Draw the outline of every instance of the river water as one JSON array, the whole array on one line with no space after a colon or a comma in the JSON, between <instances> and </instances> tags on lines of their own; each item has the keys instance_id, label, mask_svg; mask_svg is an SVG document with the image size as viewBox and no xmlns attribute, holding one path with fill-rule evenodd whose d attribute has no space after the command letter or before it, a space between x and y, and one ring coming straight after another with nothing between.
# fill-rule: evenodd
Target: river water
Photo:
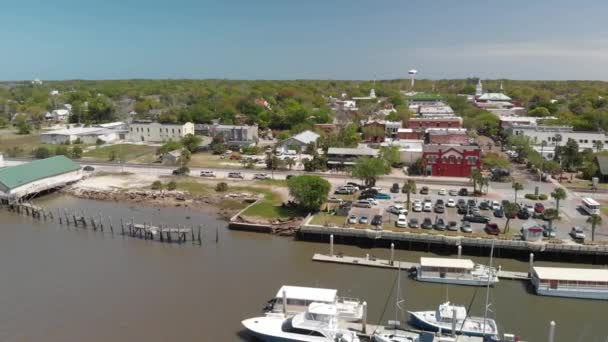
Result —
<instances>
[{"instance_id":1,"label":"river water","mask_svg":"<svg viewBox=\"0 0 608 342\"><path fill-rule=\"evenodd\" d=\"M327 245L262 234L231 231L226 228L226 223L209 214L178 208L159 209L106 202L88 201L54 194L38 200L39 204L51 208L71 208L91 214L102 212L104 216L112 216L115 226L121 216L143 222L206 226L202 246L167 244L130 238L34 220L0 210L0 243L0 341L250 341L240 324L241 319L259 315L264 304L284 284L336 288L342 296L363 298L368 302L370 323L394 319L392 288L395 282L396 271L355 266L327 264L310 261L314 252L327 252ZM524 282L503 280L491 293L492 310L501 330L516 333L527 341L546 341L549 320L557 321L557 341L605 342L608 335L608 302L602 301L552 298L532 295ZM434 308L447 298L454 302L467 305L473 300L472 314L482 316L486 290L471 287L445 286L412 281L403 274L402 293L407 310L426 310ZM349 246L336 246L336 251L362 256L367 253L388 258L388 251L383 249L372 250ZM498 258L497 263L510 270L526 270L527 263ZM397 250L396 255L401 260L416 261L423 253ZM215 243L216 227L219 227L219 243Z\"/></svg>"}]
</instances>

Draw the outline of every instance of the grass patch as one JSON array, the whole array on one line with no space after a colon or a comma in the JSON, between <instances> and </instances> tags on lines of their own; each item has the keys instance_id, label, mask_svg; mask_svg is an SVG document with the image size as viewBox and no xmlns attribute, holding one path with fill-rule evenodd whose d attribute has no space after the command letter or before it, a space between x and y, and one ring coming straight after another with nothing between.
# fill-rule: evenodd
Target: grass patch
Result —
<instances>
[{"instance_id":1,"label":"grass patch","mask_svg":"<svg viewBox=\"0 0 608 342\"><path fill-rule=\"evenodd\" d=\"M148 158L148 160L154 161L155 159L156 147L143 145L123 144L114 145L101 146L86 152L85 151L84 157L92 159L108 161L112 153L114 153L116 157L123 156L125 161L134 161L143 158Z\"/></svg>"},{"instance_id":2,"label":"grass patch","mask_svg":"<svg viewBox=\"0 0 608 342\"><path fill-rule=\"evenodd\" d=\"M586 180L577 178L575 178L571 181L562 181L562 185L566 187L591 188L592 187L592 183L590 180ZM597 188L604 189L608 189L608 183L599 183Z\"/></svg>"},{"instance_id":3,"label":"grass patch","mask_svg":"<svg viewBox=\"0 0 608 342\"><path fill-rule=\"evenodd\" d=\"M320 212L314 216L310 222L310 224L319 225L326 226L324 225L337 226L342 227L345 223L347 219L347 217L340 216L334 215L324 212Z\"/></svg>"},{"instance_id":4,"label":"grass patch","mask_svg":"<svg viewBox=\"0 0 608 342\"><path fill-rule=\"evenodd\" d=\"M177 181L177 190L182 191L186 191L193 195L209 195L215 193L214 187L208 184L199 183L194 181Z\"/></svg>"},{"instance_id":5,"label":"grass patch","mask_svg":"<svg viewBox=\"0 0 608 342\"><path fill-rule=\"evenodd\" d=\"M93 177L115 176L129 176L134 174L130 172L113 172L101 171L93 174Z\"/></svg>"},{"instance_id":6,"label":"grass patch","mask_svg":"<svg viewBox=\"0 0 608 342\"><path fill-rule=\"evenodd\" d=\"M287 187L287 182L286 180L270 179L265 179L263 180L258 180L257 182L261 184L275 186Z\"/></svg>"},{"instance_id":7,"label":"grass patch","mask_svg":"<svg viewBox=\"0 0 608 342\"><path fill-rule=\"evenodd\" d=\"M235 166L242 166L239 161L237 161L226 159L221 159L219 155L215 155L210 153L200 152L192 154L191 159L189 163L189 167L193 168L216 167L226 167L227 164Z\"/></svg>"},{"instance_id":8,"label":"grass patch","mask_svg":"<svg viewBox=\"0 0 608 342\"><path fill-rule=\"evenodd\" d=\"M263 199L245 211L242 215L245 216L257 217L269 219L278 218L287 218L301 216L305 216L307 213L298 208L284 207L282 205L282 201L279 195L271 190L262 188L252 187L240 187L236 188L229 188L232 190L238 189L249 192L260 193L264 195Z\"/></svg>"}]
</instances>

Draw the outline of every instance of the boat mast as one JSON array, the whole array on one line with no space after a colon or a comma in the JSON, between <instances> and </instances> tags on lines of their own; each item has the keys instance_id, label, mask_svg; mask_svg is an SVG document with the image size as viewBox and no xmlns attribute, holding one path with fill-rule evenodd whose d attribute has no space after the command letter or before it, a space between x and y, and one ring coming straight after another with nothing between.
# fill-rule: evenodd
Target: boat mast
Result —
<instances>
[{"instance_id":1,"label":"boat mast","mask_svg":"<svg viewBox=\"0 0 608 342\"><path fill-rule=\"evenodd\" d=\"M485 304L484 317L483 324L482 335L485 339L486 331L486 326L489 301L490 281L491 277L488 276L486 287L486 293ZM490 272L492 268L493 258L494 242L493 240L491 247L491 251L489 265Z\"/></svg>"},{"instance_id":2,"label":"boat mast","mask_svg":"<svg viewBox=\"0 0 608 342\"><path fill-rule=\"evenodd\" d=\"M395 306L395 321L394 323L395 335L397 331L397 326L401 324L397 323L399 322L398 317L399 319L399 310L400 282L400 261L398 261L398 272L396 297Z\"/></svg>"}]
</instances>

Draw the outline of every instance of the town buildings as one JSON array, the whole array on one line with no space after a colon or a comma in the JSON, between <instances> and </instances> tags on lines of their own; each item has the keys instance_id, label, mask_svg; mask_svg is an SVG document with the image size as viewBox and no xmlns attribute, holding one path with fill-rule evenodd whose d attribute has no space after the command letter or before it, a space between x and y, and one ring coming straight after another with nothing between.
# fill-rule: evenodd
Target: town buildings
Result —
<instances>
[{"instance_id":1,"label":"town buildings","mask_svg":"<svg viewBox=\"0 0 608 342\"><path fill-rule=\"evenodd\" d=\"M122 131L100 127L74 127L63 129L40 133L40 138L42 143L51 144L69 144L78 140L82 143L87 144L96 144L99 139L105 143L113 142L122 138L124 139L125 133Z\"/></svg>"},{"instance_id":2,"label":"town buildings","mask_svg":"<svg viewBox=\"0 0 608 342\"><path fill-rule=\"evenodd\" d=\"M327 159L328 167L333 168L341 168L353 166L359 157L376 157L379 155L379 151L375 149L372 149L364 145L356 148L344 148L330 147L326 153Z\"/></svg>"},{"instance_id":3,"label":"town buildings","mask_svg":"<svg viewBox=\"0 0 608 342\"><path fill-rule=\"evenodd\" d=\"M379 130L384 132L384 136L391 138L396 137L398 132L402 127L402 121L373 120L368 120L363 123L363 128L375 128Z\"/></svg>"},{"instance_id":4,"label":"town buildings","mask_svg":"<svg viewBox=\"0 0 608 342\"><path fill-rule=\"evenodd\" d=\"M430 145L424 145L422 159L424 175L429 176L458 177L469 177L472 171L481 168L481 151L479 146L471 145Z\"/></svg>"},{"instance_id":5,"label":"town buildings","mask_svg":"<svg viewBox=\"0 0 608 342\"><path fill-rule=\"evenodd\" d=\"M428 128L426 131L426 141L430 144L448 144L467 145L473 143L473 139L469 138L468 134L466 129L462 128Z\"/></svg>"},{"instance_id":6,"label":"town buildings","mask_svg":"<svg viewBox=\"0 0 608 342\"><path fill-rule=\"evenodd\" d=\"M602 151L608 149L608 137L604 131L574 131L572 126L548 126L526 125L511 125L506 129L507 133L512 135L529 137L534 145L559 146L565 145L570 138L578 143L580 151L587 149L597 150L598 142L601 142Z\"/></svg>"},{"instance_id":7,"label":"town buildings","mask_svg":"<svg viewBox=\"0 0 608 342\"><path fill-rule=\"evenodd\" d=\"M400 162L406 165L411 165L415 163L418 159L422 158L423 152L424 140L416 139L397 139L393 140L390 140L382 144L382 146L391 147L396 147L399 152Z\"/></svg>"},{"instance_id":8,"label":"town buildings","mask_svg":"<svg viewBox=\"0 0 608 342\"><path fill-rule=\"evenodd\" d=\"M287 154L290 150L295 151L296 147L300 149L300 151L304 151L308 145L312 143L316 143L320 136L320 135L316 133L309 130L306 130L287 139L277 144L276 150Z\"/></svg>"},{"instance_id":9,"label":"town buildings","mask_svg":"<svg viewBox=\"0 0 608 342\"><path fill-rule=\"evenodd\" d=\"M225 125L217 123L213 123L211 124L197 124L195 128L196 134L209 136L213 138L220 137L226 145L249 146L255 145L259 142L258 131L258 125Z\"/></svg>"},{"instance_id":10,"label":"town buildings","mask_svg":"<svg viewBox=\"0 0 608 342\"><path fill-rule=\"evenodd\" d=\"M194 134L194 124L189 122L184 124L165 124L156 122L144 121L136 121L130 124L127 139L133 142L146 142L159 143L171 140L180 140L188 134Z\"/></svg>"},{"instance_id":11,"label":"town buildings","mask_svg":"<svg viewBox=\"0 0 608 342\"><path fill-rule=\"evenodd\" d=\"M416 129L439 128L461 128L463 121L461 117L452 116L454 117L416 117L408 119L408 128L416 130Z\"/></svg>"}]
</instances>

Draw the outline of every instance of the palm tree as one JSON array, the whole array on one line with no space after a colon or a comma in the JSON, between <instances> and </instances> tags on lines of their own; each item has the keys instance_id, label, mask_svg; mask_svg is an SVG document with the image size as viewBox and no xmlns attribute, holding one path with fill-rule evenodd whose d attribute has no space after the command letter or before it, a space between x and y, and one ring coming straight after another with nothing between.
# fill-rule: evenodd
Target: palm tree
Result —
<instances>
[{"instance_id":1,"label":"palm tree","mask_svg":"<svg viewBox=\"0 0 608 342\"><path fill-rule=\"evenodd\" d=\"M292 168L295 164L295 160L292 158L287 158L286 157L285 162L291 171Z\"/></svg>"},{"instance_id":2,"label":"palm tree","mask_svg":"<svg viewBox=\"0 0 608 342\"><path fill-rule=\"evenodd\" d=\"M183 149L180 156L179 161L182 167L186 167L186 165L190 162L191 158L191 153L189 150L185 149Z\"/></svg>"},{"instance_id":3,"label":"palm tree","mask_svg":"<svg viewBox=\"0 0 608 342\"><path fill-rule=\"evenodd\" d=\"M567 198L567 194L565 190L563 188L559 187L558 187L551 193L551 197L555 199L556 201L556 209L559 213L559 207L560 201L565 199Z\"/></svg>"},{"instance_id":4,"label":"palm tree","mask_svg":"<svg viewBox=\"0 0 608 342\"><path fill-rule=\"evenodd\" d=\"M600 140L598 140L594 142L593 145L596 149L598 153L599 152L603 149L604 145L602 141Z\"/></svg>"},{"instance_id":5,"label":"palm tree","mask_svg":"<svg viewBox=\"0 0 608 342\"><path fill-rule=\"evenodd\" d=\"M402 188L402 192L407 194L407 209L410 210L410 197L411 193L415 193L416 191L416 184L414 180L408 179L404 184Z\"/></svg>"},{"instance_id":6,"label":"palm tree","mask_svg":"<svg viewBox=\"0 0 608 342\"><path fill-rule=\"evenodd\" d=\"M592 228L592 241L594 241L595 235L595 230L597 225L601 225L602 221L602 219L600 215L594 214L588 218L586 222L591 224Z\"/></svg>"},{"instance_id":7,"label":"palm tree","mask_svg":"<svg viewBox=\"0 0 608 342\"><path fill-rule=\"evenodd\" d=\"M517 192L524 189L523 185L521 183L517 182L513 182L512 187L514 190L514 202L517 203Z\"/></svg>"},{"instance_id":8,"label":"palm tree","mask_svg":"<svg viewBox=\"0 0 608 342\"><path fill-rule=\"evenodd\" d=\"M489 184L490 178L488 177L482 177L480 181L480 190L483 194L483 189L485 185L486 188L486 194L489 190Z\"/></svg>"},{"instance_id":9,"label":"palm tree","mask_svg":"<svg viewBox=\"0 0 608 342\"><path fill-rule=\"evenodd\" d=\"M515 216L518 212L520 210L519 206L515 203L507 203L504 207L504 214L506 218L506 221L504 230L503 230L505 234L507 233L510 228L509 225L511 218Z\"/></svg>"},{"instance_id":10,"label":"palm tree","mask_svg":"<svg viewBox=\"0 0 608 342\"><path fill-rule=\"evenodd\" d=\"M473 193L475 194L477 191L477 184L481 182L481 180L483 177L481 173L478 169L476 169L471 172L470 179L473 184Z\"/></svg>"},{"instance_id":11,"label":"palm tree","mask_svg":"<svg viewBox=\"0 0 608 342\"><path fill-rule=\"evenodd\" d=\"M548 221L549 223L549 227L550 231L552 229L552 225L554 220L560 220L559 213L556 209L550 208L549 208L545 210L543 214L544 219Z\"/></svg>"}]
</instances>

